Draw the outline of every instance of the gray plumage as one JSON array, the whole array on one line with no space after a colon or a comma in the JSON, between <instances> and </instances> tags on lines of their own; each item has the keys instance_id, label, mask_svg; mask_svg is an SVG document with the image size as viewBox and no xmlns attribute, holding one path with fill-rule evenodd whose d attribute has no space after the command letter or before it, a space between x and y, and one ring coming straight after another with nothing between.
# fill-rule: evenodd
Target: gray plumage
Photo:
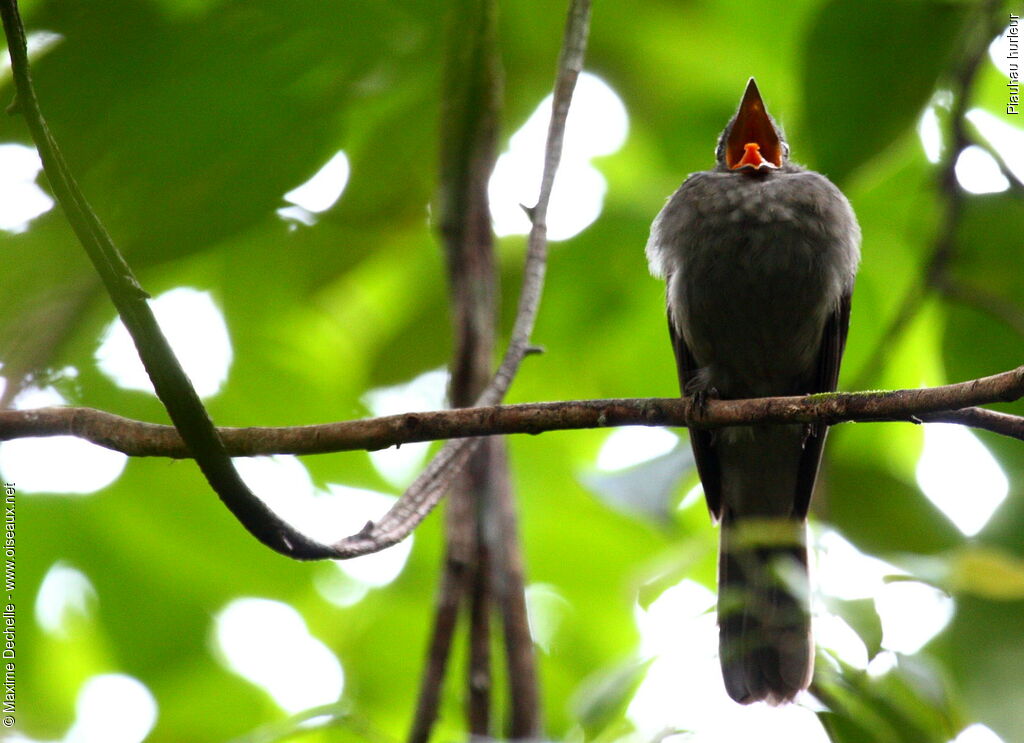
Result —
<instances>
[{"instance_id":1,"label":"gray plumage","mask_svg":"<svg viewBox=\"0 0 1024 743\"><path fill-rule=\"evenodd\" d=\"M683 393L732 399L834 391L849 320L850 300L859 258L860 230L846 197L826 178L788 161L788 146L765 110L752 78L739 110L719 140L716 169L690 175L654 220L646 251L652 273L666 280L669 325ZM808 685L814 663L808 606L805 519L827 430L802 426L756 426L706 431L691 429L691 440L710 511L722 524L719 576L720 653L727 692L739 702L787 702Z\"/></svg>"}]
</instances>

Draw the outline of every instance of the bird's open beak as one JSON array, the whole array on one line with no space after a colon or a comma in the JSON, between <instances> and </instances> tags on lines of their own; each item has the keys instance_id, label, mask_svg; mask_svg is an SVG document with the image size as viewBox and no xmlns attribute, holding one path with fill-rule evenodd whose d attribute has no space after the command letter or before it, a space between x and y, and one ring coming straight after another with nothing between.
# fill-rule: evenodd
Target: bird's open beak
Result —
<instances>
[{"instance_id":1,"label":"bird's open beak","mask_svg":"<svg viewBox=\"0 0 1024 743\"><path fill-rule=\"evenodd\" d=\"M751 168L757 170L767 168L771 169L781 167L782 161L782 146L778 135L767 113L754 79L750 78L735 120L727 136L725 157L727 166L731 169Z\"/></svg>"}]
</instances>

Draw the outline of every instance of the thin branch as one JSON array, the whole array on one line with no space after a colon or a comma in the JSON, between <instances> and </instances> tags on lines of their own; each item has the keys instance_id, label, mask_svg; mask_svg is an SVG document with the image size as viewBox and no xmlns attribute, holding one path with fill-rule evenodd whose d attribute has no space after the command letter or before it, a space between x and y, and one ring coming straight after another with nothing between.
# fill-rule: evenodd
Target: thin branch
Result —
<instances>
[{"instance_id":1,"label":"thin branch","mask_svg":"<svg viewBox=\"0 0 1024 743\"><path fill-rule=\"evenodd\" d=\"M531 349L530 338L538 311L546 267L547 241L546 215L555 175L560 159L566 119L576 81L581 70L589 25L590 0L572 0L554 90L551 119L545 151L545 160L538 202L530 211L532 223L516 318L505 357L491 382L477 400L477 405L495 405L503 398L523 359ZM471 440L448 442L391 510L375 523L368 523L362 532L335 544L335 557L357 556L380 550L398 542L410 533L442 498L456 472L464 465L476 443Z\"/></svg>"},{"instance_id":2,"label":"thin branch","mask_svg":"<svg viewBox=\"0 0 1024 743\"><path fill-rule=\"evenodd\" d=\"M1024 308L1016 303L982 287L948 275L944 275L937 280L936 287L944 296L976 308L1005 323L1019 335L1024 337Z\"/></svg>"},{"instance_id":3,"label":"thin branch","mask_svg":"<svg viewBox=\"0 0 1024 743\"><path fill-rule=\"evenodd\" d=\"M8 42L17 96L15 109L24 115L57 200L94 265L133 340L159 398L212 488L244 527L268 547L295 559L341 559L377 551L400 541L420 523L441 498L475 446L473 441L448 442L391 510L376 523L370 522L357 534L328 546L310 539L281 519L250 491L236 471L208 415L155 320L143 290L75 182L41 112L30 75L24 29L15 0L0 0L0 12ZM506 357L477 404L495 404L503 397L530 345L529 340L539 305L546 254L546 212L561 151L566 116L575 82L581 69L589 16L589 0L573 0L558 72L540 196L533 217L518 313Z\"/></svg>"},{"instance_id":4,"label":"thin branch","mask_svg":"<svg viewBox=\"0 0 1024 743\"><path fill-rule=\"evenodd\" d=\"M973 406L1017 400L1024 396L1024 366L1000 374L941 387L869 392L836 393L799 397L782 397L745 400L708 400L703 411L694 407L691 398L651 398L562 401L454 409L307 426L268 428L223 428L218 430L232 456L283 454L318 454L354 450L375 450L409 443L454 438L638 425L715 428L724 426L821 422L829 425L859 421L919 421L931 415L1023 440L1020 416L984 411L966 414ZM128 455L185 458L191 456L173 427L136 421L93 409L68 407L0 411L0 441L20 438L71 435Z\"/></svg>"},{"instance_id":5,"label":"thin branch","mask_svg":"<svg viewBox=\"0 0 1024 743\"><path fill-rule=\"evenodd\" d=\"M971 137L969 143L980 147L986 151L996 162L999 167L1000 171L1010 185L1010 192L1018 197L1024 194L1024 183L1014 170L1009 167L1004 156L1000 150L990 144L986 139L979 137Z\"/></svg>"},{"instance_id":6,"label":"thin branch","mask_svg":"<svg viewBox=\"0 0 1024 743\"><path fill-rule=\"evenodd\" d=\"M207 480L227 507L251 534L268 547L296 559L315 559L333 556L331 551L296 530L281 519L249 490L233 466L204 407L164 336L147 302L148 295L141 287L77 184L41 112L31 78L25 33L16 0L0 0L0 11L7 40L16 92L15 110L23 115L38 151L54 195L69 223L93 264L134 343L158 396Z\"/></svg>"},{"instance_id":7,"label":"thin branch","mask_svg":"<svg viewBox=\"0 0 1024 743\"><path fill-rule=\"evenodd\" d=\"M1024 417L1009 414L977 407L969 407L958 410L923 413L916 416L923 422L942 422L963 425L1018 439L1024 441Z\"/></svg>"},{"instance_id":8,"label":"thin branch","mask_svg":"<svg viewBox=\"0 0 1024 743\"><path fill-rule=\"evenodd\" d=\"M555 177L561 158L565 127L575 85L582 68L589 28L590 0L572 0L569 11L554 90L539 197L535 206L527 210L531 222L523 287L519 300L516 319L511 335L509 348L490 386L478 399L477 405L496 405L504 396L524 357L533 351L530 339L538 311L546 268L547 250L547 232L546 217Z\"/></svg>"}]
</instances>

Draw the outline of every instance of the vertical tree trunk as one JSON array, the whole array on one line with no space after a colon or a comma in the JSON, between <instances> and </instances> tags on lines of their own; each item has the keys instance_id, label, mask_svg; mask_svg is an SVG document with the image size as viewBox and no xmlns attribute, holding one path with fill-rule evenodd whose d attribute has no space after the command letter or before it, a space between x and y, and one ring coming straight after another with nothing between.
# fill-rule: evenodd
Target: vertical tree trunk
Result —
<instances>
[{"instance_id":1,"label":"vertical tree trunk","mask_svg":"<svg viewBox=\"0 0 1024 743\"><path fill-rule=\"evenodd\" d=\"M446 518L446 552L431 644L410 740L416 743L428 740L437 712L454 631L463 610L469 621L469 660L467 672L467 729L472 736L492 736L492 614L498 609L504 628L510 695L508 734L515 738L536 738L540 730L533 650L526 619L523 577L504 440L494 438L483 441L452 487ZM492 376L498 313L498 288L487 189L496 158L497 128L502 83L495 43L495 8L493 0L458 0L449 16L441 130L441 176L439 192L439 226L447 261L455 346L451 368L450 400L455 407L472 405Z\"/></svg>"}]
</instances>

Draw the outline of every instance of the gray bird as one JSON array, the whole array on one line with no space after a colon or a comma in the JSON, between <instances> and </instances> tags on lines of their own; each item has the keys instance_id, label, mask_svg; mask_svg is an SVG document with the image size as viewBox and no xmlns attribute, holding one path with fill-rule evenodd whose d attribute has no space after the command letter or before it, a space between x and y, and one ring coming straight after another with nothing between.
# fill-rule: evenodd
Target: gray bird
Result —
<instances>
[{"instance_id":1,"label":"gray bird","mask_svg":"<svg viewBox=\"0 0 1024 743\"><path fill-rule=\"evenodd\" d=\"M751 77L738 110L718 140L715 169L691 174L655 218L646 250L652 274L666 280L668 323L682 392L703 401L710 397L733 399L817 393L835 390L849 322L852 289L859 260L860 230L847 198L826 177L789 162L789 149ZM691 443L711 516L721 523L718 612L721 666L727 693L738 702L787 703L811 683L814 647L811 637L807 569L806 518L827 431L825 426L784 425L690 430Z\"/></svg>"}]
</instances>

